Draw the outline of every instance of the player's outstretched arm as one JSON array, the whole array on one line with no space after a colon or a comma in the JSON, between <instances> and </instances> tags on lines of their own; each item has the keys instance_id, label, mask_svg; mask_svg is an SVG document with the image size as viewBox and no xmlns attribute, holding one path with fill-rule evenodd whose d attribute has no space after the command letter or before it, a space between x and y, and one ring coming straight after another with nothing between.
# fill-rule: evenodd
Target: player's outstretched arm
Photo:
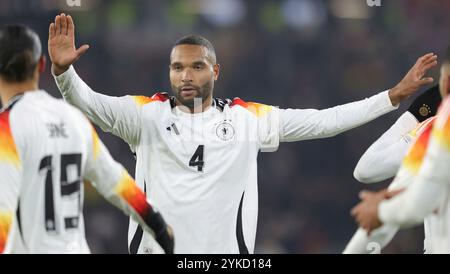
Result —
<instances>
[{"instance_id":1,"label":"player's outstretched arm","mask_svg":"<svg viewBox=\"0 0 450 274\"><path fill-rule=\"evenodd\" d=\"M410 112L405 112L386 132L369 147L361 157L356 166L354 172L354 178L360 182L365 183L375 183L380 182L395 176L401 164L401 162L411 143L407 135L412 130L419 124L416 119Z\"/></svg>"},{"instance_id":2,"label":"player's outstretched arm","mask_svg":"<svg viewBox=\"0 0 450 274\"><path fill-rule=\"evenodd\" d=\"M98 137L94 129L92 127L92 137L93 135L92 145L90 149L92 153L88 155L86 174L86 180L90 181L93 185L106 199L124 212L140 224L145 231L152 235L165 252L167 254L172 254L174 251L174 238L172 230L166 223L162 216L151 204L147 199L146 196L133 179L123 167L113 159L106 148Z\"/></svg>"},{"instance_id":3,"label":"player's outstretched arm","mask_svg":"<svg viewBox=\"0 0 450 274\"><path fill-rule=\"evenodd\" d=\"M369 122L381 116L398 108L398 104L416 92L419 88L432 82L433 78L424 78L425 73L437 64L437 57L431 53L421 57L402 80L394 88L380 93L364 100L350 103L323 110L309 109L280 109L280 116L281 128L280 141L287 142L331 137Z\"/></svg>"},{"instance_id":4,"label":"player's outstretched arm","mask_svg":"<svg viewBox=\"0 0 450 274\"><path fill-rule=\"evenodd\" d=\"M420 123L436 115L437 109L442 100L439 90L439 86L437 85L425 91L414 100L408 109L394 124L391 128L387 131L369 147L360 159L354 171L354 177L359 181L365 183L373 183L382 181L395 176L401 164L402 158L410 145L415 138L415 134L410 134L414 129L418 127Z\"/></svg>"},{"instance_id":5,"label":"player's outstretched arm","mask_svg":"<svg viewBox=\"0 0 450 274\"><path fill-rule=\"evenodd\" d=\"M48 47L50 58L52 62L52 69L56 83L62 95L66 101L80 109L88 118L105 131L109 131L125 140L128 144L133 145L138 142L139 134L139 108L132 96L118 97L107 96L93 91L77 74L72 64L82 56L90 46L85 45L76 50L74 39L75 40L74 34L75 28L73 20L70 16L62 14L55 17L55 22L50 24Z\"/></svg>"}]
</instances>

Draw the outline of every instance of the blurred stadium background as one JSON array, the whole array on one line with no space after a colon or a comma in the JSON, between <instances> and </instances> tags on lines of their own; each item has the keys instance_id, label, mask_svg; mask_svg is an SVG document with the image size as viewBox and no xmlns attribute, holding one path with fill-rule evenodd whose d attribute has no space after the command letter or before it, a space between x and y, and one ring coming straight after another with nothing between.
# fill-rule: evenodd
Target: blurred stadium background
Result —
<instances>
[{"instance_id":1,"label":"blurred stadium background","mask_svg":"<svg viewBox=\"0 0 450 274\"><path fill-rule=\"evenodd\" d=\"M308 108L325 108L359 99L391 87L396 84L420 54L431 51L440 54L450 43L450 0L381 0L381 7L369 7L365 0L131 0L80 0L81 6L69 7L66 0L0 0L0 24L21 23L29 25L39 33L46 50L48 26L58 12L63 11L71 14L76 22L77 44L88 43L92 49L76 64L77 71L87 83L97 91L111 95L138 94L151 95L156 91L171 91L168 76L168 59L172 44L180 37L192 33L204 35L215 45L222 70L220 79L216 86L215 96L225 98L238 96L244 99L283 107ZM387 186L387 182L377 186L363 186L352 177L353 169L364 150L394 122L410 103L404 103L400 109L369 124L331 139L283 144L277 153L259 155L259 186L260 204L256 253L340 253L357 227L348 213L358 200L357 195L362 188L377 189ZM87 238L93 253L126 253L128 218L105 202L89 185L86 189L85 211ZM389 253L422 253L423 233L421 227L400 232L384 252ZM133 174L135 162L126 144L112 135L99 132L102 139L116 158ZM48 69L41 81L40 87L61 98ZM438 77L438 70L434 69L433 76Z\"/></svg>"}]
</instances>

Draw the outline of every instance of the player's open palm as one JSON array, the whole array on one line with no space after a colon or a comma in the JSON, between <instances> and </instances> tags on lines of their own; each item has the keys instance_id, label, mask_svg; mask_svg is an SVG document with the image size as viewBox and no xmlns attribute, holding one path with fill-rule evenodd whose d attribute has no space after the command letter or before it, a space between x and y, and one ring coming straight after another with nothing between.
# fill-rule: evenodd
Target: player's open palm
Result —
<instances>
[{"instance_id":1,"label":"player's open palm","mask_svg":"<svg viewBox=\"0 0 450 274\"><path fill-rule=\"evenodd\" d=\"M74 34L75 28L73 20L70 15L61 14L55 17L55 22L50 24L49 31L48 49L50 58L52 62L54 73L58 75L64 72L86 52L90 46L84 45L77 49L75 46L75 36Z\"/></svg>"},{"instance_id":2,"label":"player's open palm","mask_svg":"<svg viewBox=\"0 0 450 274\"><path fill-rule=\"evenodd\" d=\"M397 100L396 104L412 95L419 90L422 86L430 84L433 82L433 78L429 77L425 77L426 73L432 68L437 65L437 56L432 53L428 53L418 59L414 66L410 69L404 78L398 83L396 87L392 89L393 92Z\"/></svg>"}]
</instances>

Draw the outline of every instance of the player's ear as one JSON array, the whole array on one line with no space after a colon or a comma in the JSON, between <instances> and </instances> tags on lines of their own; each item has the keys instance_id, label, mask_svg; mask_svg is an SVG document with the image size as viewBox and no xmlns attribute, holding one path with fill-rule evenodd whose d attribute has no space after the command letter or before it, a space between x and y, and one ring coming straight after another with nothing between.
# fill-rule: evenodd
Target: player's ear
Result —
<instances>
[{"instance_id":1,"label":"player's ear","mask_svg":"<svg viewBox=\"0 0 450 274\"><path fill-rule=\"evenodd\" d=\"M46 57L44 56L46 55L42 55L39 60L38 63L38 70L39 74L42 74L45 70L46 65L47 61Z\"/></svg>"},{"instance_id":2,"label":"player's ear","mask_svg":"<svg viewBox=\"0 0 450 274\"><path fill-rule=\"evenodd\" d=\"M444 83L445 86L444 87L447 93L448 96L450 93L450 73L448 76L447 74L446 81Z\"/></svg>"},{"instance_id":3,"label":"player's ear","mask_svg":"<svg viewBox=\"0 0 450 274\"><path fill-rule=\"evenodd\" d=\"M214 74L214 80L217 81L220 73L220 64L215 64L213 68Z\"/></svg>"}]
</instances>

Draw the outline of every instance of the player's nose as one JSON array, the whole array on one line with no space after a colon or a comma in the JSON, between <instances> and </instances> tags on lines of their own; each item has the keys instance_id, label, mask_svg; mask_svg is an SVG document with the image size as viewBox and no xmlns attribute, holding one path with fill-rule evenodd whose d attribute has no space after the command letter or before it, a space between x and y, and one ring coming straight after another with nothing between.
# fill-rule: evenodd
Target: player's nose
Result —
<instances>
[{"instance_id":1,"label":"player's nose","mask_svg":"<svg viewBox=\"0 0 450 274\"><path fill-rule=\"evenodd\" d=\"M192 74L190 69L185 69L182 74L182 79L181 77L182 82L192 82L193 80Z\"/></svg>"}]
</instances>

